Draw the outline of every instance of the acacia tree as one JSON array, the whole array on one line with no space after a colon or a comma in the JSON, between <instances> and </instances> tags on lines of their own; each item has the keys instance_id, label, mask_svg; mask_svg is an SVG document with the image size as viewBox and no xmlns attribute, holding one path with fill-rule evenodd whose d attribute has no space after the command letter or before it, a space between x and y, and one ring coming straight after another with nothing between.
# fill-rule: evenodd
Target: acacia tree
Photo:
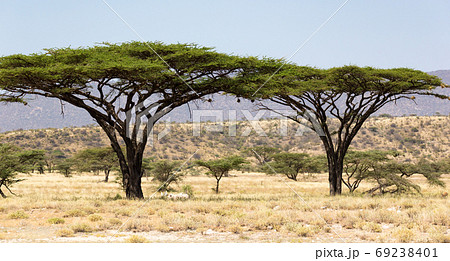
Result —
<instances>
[{"instance_id":1,"label":"acacia tree","mask_svg":"<svg viewBox=\"0 0 450 261\"><path fill-rule=\"evenodd\" d=\"M262 166L267 162L269 162L273 159L273 155L280 152L280 149L278 148L267 146L255 146L257 147L249 148L246 149L242 152L248 155L253 156L257 159L259 164Z\"/></svg>"},{"instance_id":2,"label":"acacia tree","mask_svg":"<svg viewBox=\"0 0 450 261\"><path fill-rule=\"evenodd\" d=\"M182 164L178 161L161 160L151 164L151 172L154 176L153 180L157 180L160 184L159 191L170 191L173 190L169 187L171 183L178 183L182 177L182 173L179 172L179 169Z\"/></svg>"},{"instance_id":3,"label":"acacia tree","mask_svg":"<svg viewBox=\"0 0 450 261\"><path fill-rule=\"evenodd\" d=\"M394 151L386 151L372 150L370 151L349 151L345 157L344 162L344 168L342 181L349 190L351 194L357 189L363 180L369 179L374 172L377 167L392 161L388 156L396 156L399 154Z\"/></svg>"},{"instance_id":4,"label":"acacia tree","mask_svg":"<svg viewBox=\"0 0 450 261\"><path fill-rule=\"evenodd\" d=\"M362 68L355 66L347 66L323 70L292 65L287 65L261 87L253 83L246 88L236 89L235 94L249 98L268 99L276 103L287 107L295 111L297 115L284 115L301 124L307 122L309 127L319 135L327 155L329 178L329 187L330 195L342 194L342 175L344 158L352 141L366 120L385 105L403 99L414 100L416 95L429 95L444 99L449 99L449 97L433 93L433 89L443 85L439 78L432 76L420 71L405 68L389 69L377 69L369 67ZM273 109L269 106L261 104L264 109ZM262 77L259 82L264 82L268 77ZM330 118L336 119L334 124Z\"/></svg>"},{"instance_id":5,"label":"acacia tree","mask_svg":"<svg viewBox=\"0 0 450 261\"><path fill-rule=\"evenodd\" d=\"M382 194L387 193L408 193L415 192L420 193L421 187L407 178L419 174L424 176L430 185L445 187L445 183L439 178L446 171L441 168L443 162L432 162L422 159L416 163L406 163L396 160L396 157L400 155L397 151L385 151L373 150L371 151L351 151L347 154L344 162L346 178L342 181L349 189L351 193L358 188L359 184L364 180L371 180L375 181L377 185L365 192L373 194L378 191Z\"/></svg>"},{"instance_id":6,"label":"acacia tree","mask_svg":"<svg viewBox=\"0 0 450 261\"><path fill-rule=\"evenodd\" d=\"M264 168L265 172L269 174L275 174L280 173L284 174L288 178L297 181L299 173L315 173L320 172L324 163L322 157L323 156L310 156L306 153L291 153L284 152L273 155L273 161L268 166Z\"/></svg>"},{"instance_id":7,"label":"acacia tree","mask_svg":"<svg viewBox=\"0 0 450 261\"><path fill-rule=\"evenodd\" d=\"M6 199L6 196L2 190L2 187L6 188L10 193L15 194L11 191L10 186L18 182L23 180L16 177L18 172L22 172L25 171L25 165L22 164L19 153L20 153L19 148L9 144L0 144L0 196Z\"/></svg>"},{"instance_id":8,"label":"acacia tree","mask_svg":"<svg viewBox=\"0 0 450 261\"><path fill-rule=\"evenodd\" d=\"M246 162L243 157L237 156L230 156L225 158L205 161L201 160L196 161L196 165L207 168L209 170L207 174L213 176L216 180L216 186L213 190L217 193L219 193L219 184L221 179L225 176L232 170L239 170L242 164Z\"/></svg>"},{"instance_id":9,"label":"acacia tree","mask_svg":"<svg viewBox=\"0 0 450 261\"><path fill-rule=\"evenodd\" d=\"M30 151L25 151L20 154L20 159L22 163L29 167L32 173L33 173L36 168L40 174L44 174L45 156L45 151L43 150L28 150Z\"/></svg>"},{"instance_id":10,"label":"acacia tree","mask_svg":"<svg viewBox=\"0 0 450 261\"><path fill-rule=\"evenodd\" d=\"M95 171L93 172L103 171L105 176L105 182L108 182L110 173L113 169L118 167L118 163L117 156L113 149L110 147L106 147L102 148L94 148L86 149L77 153L73 158L73 160L76 164L78 170L83 171Z\"/></svg>"},{"instance_id":11,"label":"acacia tree","mask_svg":"<svg viewBox=\"0 0 450 261\"><path fill-rule=\"evenodd\" d=\"M240 74L243 68L250 66L258 59L232 56L215 52L210 48L202 47L192 44L174 44L166 45L158 42L150 43L131 42L122 44L107 44L89 48L69 49L48 49L45 53L26 55L13 55L0 58L0 95L0 100L9 102L20 101L32 94L56 98L63 102L67 102L88 112L105 131L118 158L123 179L123 184L127 198L143 198L141 185L143 153L149 138L148 134L159 119L175 108L210 94L231 88ZM147 118L148 123L142 130L140 118ZM125 146L125 152L120 148L121 140Z\"/></svg>"}]
</instances>

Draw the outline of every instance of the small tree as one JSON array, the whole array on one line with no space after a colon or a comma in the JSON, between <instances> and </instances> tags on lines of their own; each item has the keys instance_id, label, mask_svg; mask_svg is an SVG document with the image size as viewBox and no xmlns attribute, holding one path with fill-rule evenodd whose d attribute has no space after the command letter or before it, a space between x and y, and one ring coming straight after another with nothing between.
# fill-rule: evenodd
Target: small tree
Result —
<instances>
[{"instance_id":1,"label":"small tree","mask_svg":"<svg viewBox=\"0 0 450 261\"><path fill-rule=\"evenodd\" d=\"M269 162L273 159L273 155L279 153L280 149L278 148L266 146L257 146L257 147L245 149L243 152L246 154L250 156L254 156L258 161L261 166L265 164L265 162Z\"/></svg>"},{"instance_id":2,"label":"small tree","mask_svg":"<svg viewBox=\"0 0 450 261\"><path fill-rule=\"evenodd\" d=\"M44 172L45 158L45 153L47 153L43 150L30 150L28 151L24 151L20 153L20 161L29 168L29 170L33 173L35 169L41 174L45 173Z\"/></svg>"},{"instance_id":3,"label":"small tree","mask_svg":"<svg viewBox=\"0 0 450 261\"><path fill-rule=\"evenodd\" d=\"M322 155L314 156L310 156L305 153L278 153L273 156L273 161L270 165L265 167L264 170L266 173L271 174L281 173L286 175L290 179L297 181L299 173L307 173L311 176L312 173L318 173L326 170L326 158Z\"/></svg>"},{"instance_id":4,"label":"small tree","mask_svg":"<svg viewBox=\"0 0 450 261\"><path fill-rule=\"evenodd\" d=\"M60 164L58 163L60 162L66 158L65 153L58 149L57 150L49 151L46 153L45 158L45 163L47 166L47 171L51 173L56 165Z\"/></svg>"},{"instance_id":5,"label":"small tree","mask_svg":"<svg viewBox=\"0 0 450 261\"><path fill-rule=\"evenodd\" d=\"M389 193L398 193L415 192L420 193L421 187L407 179L415 174L422 174L428 181L432 185L444 186L445 184L439 179L442 172L439 164L429 162L424 159L415 164L404 163L394 160L400 154L395 151L382 151L374 150L372 151L350 151L347 155L344 162L344 174L347 176L341 181L349 188L350 194L355 191L363 180L373 180L378 184L374 187L366 192L372 194L378 191L382 194Z\"/></svg>"},{"instance_id":6,"label":"small tree","mask_svg":"<svg viewBox=\"0 0 450 261\"><path fill-rule=\"evenodd\" d=\"M219 193L219 186L220 180L232 170L239 170L242 164L246 162L243 157L237 156L230 156L226 158L206 161L199 160L195 162L199 166L207 168L209 170L206 174L211 175L216 179L216 186L214 190L217 193Z\"/></svg>"},{"instance_id":7,"label":"small tree","mask_svg":"<svg viewBox=\"0 0 450 261\"><path fill-rule=\"evenodd\" d=\"M12 145L8 144L0 144L0 194L4 199L6 196L1 189L4 187L12 194L14 194L9 187L14 184L23 180L16 177L18 172L22 172L25 170L24 166L21 162L19 155L20 150L16 147Z\"/></svg>"},{"instance_id":8,"label":"small tree","mask_svg":"<svg viewBox=\"0 0 450 261\"><path fill-rule=\"evenodd\" d=\"M163 160L152 163L150 163L151 167L151 172L154 176L153 180L159 181L160 185L159 191L169 191L173 190L169 187L172 182L176 183L181 180L182 175L179 170L181 163L178 161L174 161Z\"/></svg>"},{"instance_id":9,"label":"small tree","mask_svg":"<svg viewBox=\"0 0 450 261\"><path fill-rule=\"evenodd\" d=\"M58 163L56 166L57 170L66 177L71 177L71 174L73 170L74 162L73 160L69 159L65 159L63 160L58 162Z\"/></svg>"},{"instance_id":10,"label":"small tree","mask_svg":"<svg viewBox=\"0 0 450 261\"><path fill-rule=\"evenodd\" d=\"M111 147L106 147L102 148L96 148L86 149L77 153L74 157L74 161L75 161L79 171L92 171L94 172L99 171L103 171L105 175L105 182L108 182L110 172L114 169L119 167L117 155Z\"/></svg>"},{"instance_id":11,"label":"small tree","mask_svg":"<svg viewBox=\"0 0 450 261\"><path fill-rule=\"evenodd\" d=\"M376 168L375 164L383 164L390 160L388 156L396 156L398 153L391 151L383 151L374 150L370 151L349 151L346 156L344 160L344 173L345 177L342 178L342 181L349 190L351 194L358 188L361 182L365 179L369 178L372 171Z\"/></svg>"}]
</instances>

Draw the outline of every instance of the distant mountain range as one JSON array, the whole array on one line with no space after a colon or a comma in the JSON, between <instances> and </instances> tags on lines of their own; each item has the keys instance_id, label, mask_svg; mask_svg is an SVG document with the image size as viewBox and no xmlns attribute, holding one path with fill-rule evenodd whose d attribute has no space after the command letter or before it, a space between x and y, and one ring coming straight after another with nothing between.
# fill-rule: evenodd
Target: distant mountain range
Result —
<instances>
[{"instance_id":1,"label":"distant mountain range","mask_svg":"<svg viewBox=\"0 0 450 261\"><path fill-rule=\"evenodd\" d=\"M83 126L95 123L88 113L69 104L62 104L56 99L37 97L31 97L28 105L26 106L19 104L0 104L0 132L23 129L61 128L75 126ZM224 110L224 119L227 119L228 110L236 110L239 119L243 118L242 110L249 110L254 116L256 113L256 108L255 104L243 99L240 103L236 103L236 98L223 95L213 95L213 103L199 101L190 104L190 107L186 106L179 107L171 112L167 117L170 121L181 122L191 121L191 116L190 109L205 109ZM418 97L415 101L405 100L400 101L396 104L389 104L377 113L380 114L389 114L394 116L398 116L415 114L421 116L427 116L439 113L446 115L450 114L450 103L445 100L441 100L430 97ZM442 78L445 83L450 84L450 70L441 70L428 73ZM446 95L450 95L450 88L437 90L438 92ZM264 118L275 116L266 111Z\"/></svg>"}]
</instances>

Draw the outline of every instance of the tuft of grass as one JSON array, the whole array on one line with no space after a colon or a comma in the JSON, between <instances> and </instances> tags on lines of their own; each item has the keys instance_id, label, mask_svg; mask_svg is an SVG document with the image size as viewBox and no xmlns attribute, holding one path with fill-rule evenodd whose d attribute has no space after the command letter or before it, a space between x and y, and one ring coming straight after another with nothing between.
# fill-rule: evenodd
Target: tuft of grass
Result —
<instances>
[{"instance_id":1,"label":"tuft of grass","mask_svg":"<svg viewBox=\"0 0 450 261\"><path fill-rule=\"evenodd\" d=\"M88 214L84 211L79 209L73 209L68 211L62 216L67 217L83 217L87 215Z\"/></svg>"},{"instance_id":2,"label":"tuft of grass","mask_svg":"<svg viewBox=\"0 0 450 261\"><path fill-rule=\"evenodd\" d=\"M393 230L391 235L399 241L399 242L404 243L410 243L415 238L415 234L413 230L409 229L406 227L399 227Z\"/></svg>"},{"instance_id":3,"label":"tuft of grass","mask_svg":"<svg viewBox=\"0 0 450 261\"><path fill-rule=\"evenodd\" d=\"M23 211L21 210L14 212L9 214L8 217L8 218L13 219L25 219L29 218L29 215Z\"/></svg>"},{"instance_id":4,"label":"tuft of grass","mask_svg":"<svg viewBox=\"0 0 450 261\"><path fill-rule=\"evenodd\" d=\"M115 215L118 216L124 216L128 217L131 216L132 212L130 209L119 209L115 211Z\"/></svg>"},{"instance_id":5,"label":"tuft of grass","mask_svg":"<svg viewBox=\"0 0 450 261\"><path fill-rule=\"evenodd\" d=\"M88 216L88 219L92 222L102 221L103 219L103 217L97 214L92 214Z\"/></svg>"},{"instance_id":6,"label":"tuft of grass","mask_svg":"<svg viewBox=\"0 0 450 261\"><path fill-rule=\"evenodd\" d=\"M131 236L124 241L127 243L148 243L149 241L144 237L136 235L133 235Z\"/></svg>"},{"instance_id":7,"label":"tuft of grass","mask_svg":"<svg viewBox=\"0 0 450 261\"><path fill-rule=\"evenodd\" d=\"M237 234L241 234L243 231L242 227L238 225L233 225L235 226L230 227L230 232Z\"/></svg>"},{"instance_id":8,"label":"tuft of grass","mask_svg":"<svg viewBox=\"0 0 450 261\"><path fill-rule=\"evenodd\" d=\"M438 228L436 227L432 229L429 234L428 242L433 243L450 243L450 235L446 234L446 229L444 228Z\"/></svg>"},{"instance_id":9,"label":"tuft of grass","mask_svg":"<svg viewBox=\"0 0 450 261\"><path fill-rule=\"evenodd\" d=\"M147 214L150 216L155 214L157 212L152 208L148 208L147 210Z\"/></svg>"},{"instance_id":10,"label":"tuft of grass","mask_svg":"<svg viewBox=\"0 0 450 261\"><path fill-rule=\"evenodd\" d=\"M117 193L116 195L112 197L109 195L106 197L106 200L109 201L114 201L123 199L123 197L119 194Z\"/></svg>"},{"instance_id":11,"label":"tuft of grass","mask_svg":"<svg viewBox=\"0 0 450 261\"><path fill-rule=\"evenodd\" d=\"M296 233L298 236L305 237L309 237L317 233L317 230L312 226L305 226L301 224L293 223L289 223L286 228L287 228L288 231Z\"/></svg>"},{"instance_id":12,"label":"tuft of grass","mask_svg":"<svg viewBox=\"0 0 450 261\"><path fill-rule=\"evenodd\" d=\"M123 223L122 222L120 219L116 218L110 218L108 221L111 225L115 226L119 226Z\"/></svg>"},{"instance_id":13,"label":"tuft of grass","mask_svg":"<svg viewBox=\"0 0 450 261\"><path fill-rule=\"evenodd\" d=\"M72 237L74 235L74 231L71 229L61 229L57 231L56 232L56 236L61 237Z\"/></svg>"},{"instance_id":14,"label":"tuft of grass","mask_svg":"<svg viewBox=\"0 0 450 261\"><path fill-rule=\"evenodd\" d=\"M54 217L56 218L49 218L47 221L48 223L53 224L64 224L65 222L66 221L62 218Z\"/></svg>"},{"instance_id":15,"label":"tuft of grass","mask_svg":"<svg viewBox=\"0 0 450 261\"><path fill-rule=\"evenodd\" d=\"M363 222L365 223L358 224L358 228L359 227L363 230L371 232L380 233L382 232L382 226L379 224L372 222Z\"/></svg>"},{"instance_id":16,"label":"tuft of grass","mask_svg":"<svg viewBox=\"0 0 450 261\"><path fill-rule=\"evenodd\" d=\"M72 230L76 233L88 233L93 232L93 228L88 224L84 223L79 223L72 226Z\"/></svg>"}]
</instances>

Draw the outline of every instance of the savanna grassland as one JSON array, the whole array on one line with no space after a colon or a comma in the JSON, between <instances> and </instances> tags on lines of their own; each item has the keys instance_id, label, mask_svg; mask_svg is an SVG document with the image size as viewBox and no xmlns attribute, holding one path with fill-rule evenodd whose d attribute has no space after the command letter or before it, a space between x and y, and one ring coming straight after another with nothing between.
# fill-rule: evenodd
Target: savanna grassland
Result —
<instances>
[{"instance_id":1,"label":"savanna grassland","mask_svg":"<svg viewBox=\"0 0 450 261\"><path fill-rule=\"evenodd\" d=\"M153 194L158 185L144 178L143 183L144 192L148 199L144 202L121 199L122 192L116 182L104 183L101 176L82 174L67 179L58 173L22 175L26 180L17 184L13 189L19 196L0 200L0 242L212 242L450 242L449 229L450 206L447 198L441 197L445 189L430 187L421 178L414 181L423 186L422 195L389 195L373 197L361 194L332 197L326 196L328 189L325 175L305 178L298 182L288 180L284 177L253 173L234 172L231 176L223 179L220 194L216 195L211 189L214 185L214 179L203 175L187 177L173 188L180 189L181 185L190 184L195 195L186 201L162 199L159 193ZM450 175L444 175L443 180L450 186ZM289 187L298 192L298 197ZM365 184L361 189L370 185Z\"/></svg>"},{"instance_id":2,"label":"savanna grassland","mask_svg":"<svg viewBox=\"0 0 450 261\"><path fill-rule=\"evenodd\" d=\"M158 183L149 178L143 178L144 201L126 200L119 184L113 181L105 183L102 176L89 173L74 173L70 179L57 172L41 174L18 174L23 180L11 188L17 196L8 194L8 198L0 200L0 242L349 242L450 242L450 207L446 193L450 184L450 174L441 175L446 188L428 186L425 179L414 176L410 179L422 187L422 194L395 195L391 194L372 196L360 193L374 186L369 182L363 182L356 193L351 196L344 187L345 194L337 197L329 197L327 174L318 174L301 178L296 182L288 179L284 176L256 173L251 172L232 172L230 177L224 177L220 183L220 193L216 194L212 189L215 184L215 179L199 172L189 171L178 184L173 185L174 190L181 191L183 185L190 185L195 195L187 200L171 200L162 198L158 191ZM276 120L261 121L261 125L267 133L267 137L259 137L252 132L249 136L229 137L223 133L203 132L200 137L193 137L190 124L173 124L170 135L156 142L154 147L147 150L147 155L162 159L184 160L198 150L194 159L213 158L229 154L236 154L246 148L263 145L277 147L284 151L318 154L323 153L318 139L314 133L306 132L299 136L291 135L284 137L277 135L280 122ZM371 118L363 127L352 146L356 150L378 149L389 150L394 149L403 153L403 161L414 161L420 158L436 160L450 156L450 116L418 117L393 117ZM82 149L109 145L105 136L98 127L14 131L0 134L0 141L15 144L26 149L61 150L69 156ZM244 122L238 122L238 132L247 127Z\"/></svg>"}]
</instances>

